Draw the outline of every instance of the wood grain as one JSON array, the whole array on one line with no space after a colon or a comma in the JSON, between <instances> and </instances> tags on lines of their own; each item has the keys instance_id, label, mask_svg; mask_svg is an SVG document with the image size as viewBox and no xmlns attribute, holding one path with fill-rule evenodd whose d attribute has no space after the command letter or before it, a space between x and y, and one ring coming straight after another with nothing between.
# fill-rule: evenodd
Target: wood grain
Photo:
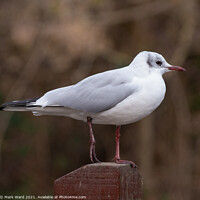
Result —
<instances>
[{"instance_id":1,"label":"wood grain","mask_svg":"<svg viewBox=\"0 0 200 200\"><path fill-rule=\"evenodd\" d=\"M96 163L94 164L89 164L82 167L56 180L54 184L54 192L55 198L60 199L79 199L96 200L101 199L105 200L109 199L110 200L138 200L142 199L142 178L137 169L133 168L126 164L104 163Z\"/></svg>"}]
</instances>

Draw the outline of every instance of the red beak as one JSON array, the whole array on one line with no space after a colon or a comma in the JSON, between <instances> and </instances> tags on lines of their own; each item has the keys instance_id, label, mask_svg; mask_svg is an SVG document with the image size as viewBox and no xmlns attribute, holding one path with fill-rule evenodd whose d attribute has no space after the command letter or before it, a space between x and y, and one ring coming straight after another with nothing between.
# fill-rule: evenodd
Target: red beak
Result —
<instances>
[{"instance_id":1,"label":"red beak","mask_svg":"<svg viewBox=\"0 0 200 200\"><path fill-rule=\"evenodd\" d=\"M171 67L166 67L170 70L182 71L186 71L187 70L183 68L178 66L169 66Z\"/></svg>"}]
</instances>

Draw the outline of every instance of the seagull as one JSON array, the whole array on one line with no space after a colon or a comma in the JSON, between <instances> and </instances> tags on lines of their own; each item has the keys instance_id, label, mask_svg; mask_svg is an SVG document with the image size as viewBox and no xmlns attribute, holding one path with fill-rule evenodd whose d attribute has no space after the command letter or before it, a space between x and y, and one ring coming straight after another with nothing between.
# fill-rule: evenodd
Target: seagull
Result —
<instances>
[{"instance_id":1,"label":"seagull","mask_svg":"<svg viewBox=\"0 0 200 200\"><path fill-rule=\"evenodd\" d=\"M7 111L31 111L36 116L44 115L63 116L72 118L77 120L81 120L88 123L90 135L90 159L92 163L96 162L100 162L95 153L95 138L93 133L92 124L102 124L115 125L116 127L115 135L116 143L116 151L114 159L116 163L123 164L129 164L133 167L137 166L131 161L120 159L119 141L120 135L120 126L133 123L145 117L151 113L160 105L164 98L166 90L166 86L162 75L167 72L175 70L176 71L187 71L183 68L178 66L173 66L168 63L163 56L157 53L148 51L142 51L137 55L129 65L125 67L107 71L90 76L77 83L76 84L52 90L37 98L7 102L1 105L0 110Z\"/></svg>"}]
</instances>

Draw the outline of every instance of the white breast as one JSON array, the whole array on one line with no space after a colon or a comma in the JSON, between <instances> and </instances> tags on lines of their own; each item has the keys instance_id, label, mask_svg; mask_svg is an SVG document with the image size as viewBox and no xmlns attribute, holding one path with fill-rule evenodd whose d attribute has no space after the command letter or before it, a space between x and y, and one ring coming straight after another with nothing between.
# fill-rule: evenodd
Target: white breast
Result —
<instances>
[{"instance_id":1,"label":"white breast","mask_svg":"<svg viewBox=\"0 0 200 200\"><path fill-rule=\"evenodd\" d=\"M132 123L137 121L148 115L156 109L160 104L164 98L166 90L165 82L160 74L156 74L153 76L149 76L145 78L138 80L139 86L139 89L125 100L118 104L113 108L109 110L105 111L101 113L95 114L92 116L93 120L93 123L102 124L107 124L120 125ZM135 85L137 81L137 79L133 79Z\"/></svg>"}]
</instances>

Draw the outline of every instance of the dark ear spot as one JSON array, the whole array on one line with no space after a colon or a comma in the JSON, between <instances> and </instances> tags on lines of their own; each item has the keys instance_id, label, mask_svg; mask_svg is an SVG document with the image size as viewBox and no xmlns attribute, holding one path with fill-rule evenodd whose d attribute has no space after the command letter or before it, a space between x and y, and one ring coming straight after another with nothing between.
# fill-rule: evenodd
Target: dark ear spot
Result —
<instances>
[{"instance_id":1,"label":"dark ear spot","mask_svg":"<svg viewBox=\"0 0 200 200\"><path fill-rule=\"evenodd\" d=\"M151 57L152 56L148 55L147 63L151 68L152 66Z\"/></svg>"}]
</instances>

